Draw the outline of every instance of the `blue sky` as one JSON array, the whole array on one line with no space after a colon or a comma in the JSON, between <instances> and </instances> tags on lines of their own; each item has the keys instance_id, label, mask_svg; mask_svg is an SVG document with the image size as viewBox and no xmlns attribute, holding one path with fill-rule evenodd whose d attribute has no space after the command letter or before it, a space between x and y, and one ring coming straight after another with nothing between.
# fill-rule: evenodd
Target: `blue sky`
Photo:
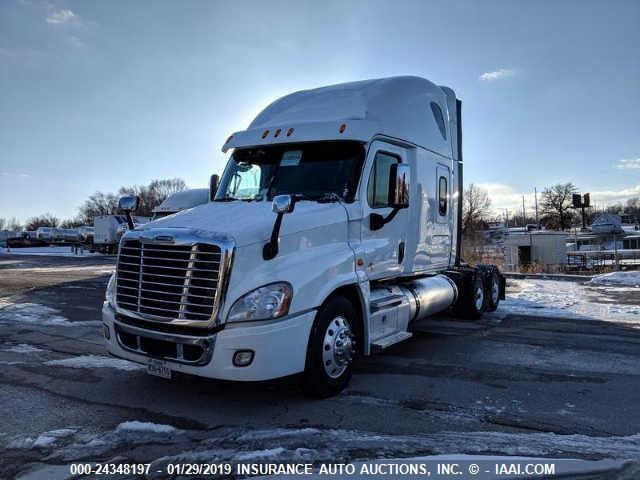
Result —
<instances>
[{"instance_id":1,"label":"blue sky","mask_svg":"<svg viewBox=\"0 0 640 480\"><path fill-rule=\"evenodd\" d=\"M181 177L192 187L206 186L210 173L220 173L226 160L219 147L231 132L245 128L255 114L273 99L291 91L345 81L408 74L423 76L437 83L451 86L463 101L465 179L488 187L495 207L519 207L522 195L555 183L571 181L602 204L640 193L640 1L345 1L253 2L249 1L131 2L4 0L0 8L0 217L26 218L47 211L65 219L74 215L82 201L95 190L114 191L121 185L145 184L154 178Z\"/></svg>"}]
</instances>

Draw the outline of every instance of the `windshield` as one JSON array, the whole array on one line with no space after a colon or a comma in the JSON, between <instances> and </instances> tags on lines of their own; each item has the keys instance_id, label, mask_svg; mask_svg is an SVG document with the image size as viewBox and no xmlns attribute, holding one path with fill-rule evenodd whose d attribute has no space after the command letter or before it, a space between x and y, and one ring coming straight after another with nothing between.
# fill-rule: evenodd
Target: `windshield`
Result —
<instances>
[{"instance_id":1,"label":"windshield","mask_svg":"<svg viewBox=\"0 0 640 480\"><path fill-rule=\"evenodd\" d=\"M266 146L260 148L242 149L236 150L232 156L223 176L214 201L237 200L271 200L274 196L284 194L297 194L312 198L318 198L328 195L335 194L346 202L353 202L365 154L363 144L351 141L328 141Z\"/></svg>"}]
</instances>

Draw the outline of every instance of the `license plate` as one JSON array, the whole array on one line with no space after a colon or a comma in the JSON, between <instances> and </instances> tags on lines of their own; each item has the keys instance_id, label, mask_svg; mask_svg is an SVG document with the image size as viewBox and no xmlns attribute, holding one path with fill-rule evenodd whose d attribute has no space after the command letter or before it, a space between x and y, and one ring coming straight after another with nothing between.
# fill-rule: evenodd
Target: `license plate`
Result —
<instances>
[{"instance_id":1,"label":"license plate","mask_svg":"<svg viewBox=\"0 0 640 480\"><path fill-rule=\"evenodd\" d=\"M148 374L156 376L167 379L171 379L172 375L171 370L166 362L161 360L150 360L147 365L146 370Z\"/></svg>"}]
</instances>

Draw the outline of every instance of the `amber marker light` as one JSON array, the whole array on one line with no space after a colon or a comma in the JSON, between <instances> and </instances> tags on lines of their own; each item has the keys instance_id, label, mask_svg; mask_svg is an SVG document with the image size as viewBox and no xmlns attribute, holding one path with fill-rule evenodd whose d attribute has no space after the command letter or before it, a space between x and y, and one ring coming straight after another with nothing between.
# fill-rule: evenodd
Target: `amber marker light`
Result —
<instances>
[{"instance_id":1,"label":"amber marker light","mask_svg":"<svg viewBox=\"0 0 640 480\"><path fill-rule=\"evenodd\" d=\"M340 134L344 133L344 132L346 129L346 124L342 124L339 128L339 132Z\"/></svg>"},{"instance_id":2,"label":"amber marker light","mask_svg":"<svg viewBox=\"0 0 640 480\"><path fill-rule=\"evenodd\" d=\"M292 127L287 130L287 137L292 136L290 135L294 132L294 128Z\"/></svg>"}]
</instances>

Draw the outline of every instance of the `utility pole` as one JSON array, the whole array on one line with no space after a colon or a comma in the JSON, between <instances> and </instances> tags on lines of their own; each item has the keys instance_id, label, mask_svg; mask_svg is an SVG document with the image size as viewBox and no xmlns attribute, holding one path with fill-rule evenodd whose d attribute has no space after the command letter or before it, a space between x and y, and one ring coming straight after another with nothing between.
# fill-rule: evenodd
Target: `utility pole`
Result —
<instances>
[{"instance_id":1,"label":"utility pole","mask_svg":"<svg viewBox=\"0 0 640 480\"><path fill-rule=\"evenodd\" d=\"M523 222L523 226L525 229L526 231L526 219L525 202L525 198L523 194L522 199L522 206Z\"/></svg>"},{"instance_id":2,"label":"utility pole","mask_svg":"<svg viewBox=\"0 0 640 480\"><path fill-rule=\"evenodd\" d=\"M509 226L509 216L508 209L505 208L505 222L507 230L508 230Z\"/></svg>"},{"instance_id":3,"label":"utility pole","mask_svg":"<svg viewBox=\"0 0 640 480\"><path fill-rule=\"evenodd\" d=\"M536 222L538 230L540 230L540 226L538 214L537 194L537 189L538 188L534 187L535 206L535 214Z\"/></svg>"}]
</instances>

